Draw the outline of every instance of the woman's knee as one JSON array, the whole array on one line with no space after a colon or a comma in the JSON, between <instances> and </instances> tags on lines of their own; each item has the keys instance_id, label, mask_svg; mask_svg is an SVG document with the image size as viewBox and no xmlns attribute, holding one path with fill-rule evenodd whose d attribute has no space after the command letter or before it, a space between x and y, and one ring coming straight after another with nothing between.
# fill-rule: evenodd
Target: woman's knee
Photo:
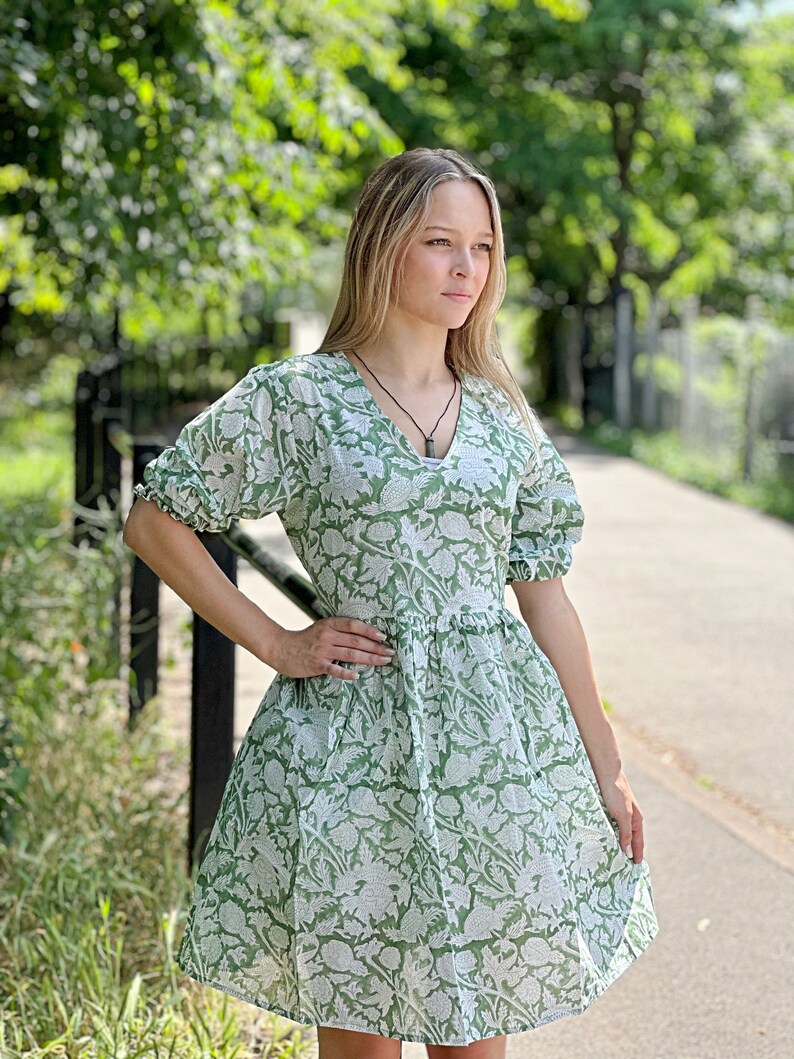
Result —
<instances>
[{"instance_id":1,"label":"woman's knee","mask_svg":"<svg viewBox=\"0 0 794 1059\"><path fill-rule=\"evenodd\" d=\"M383 1037L370 1033L318 1026L317 1031L319 1050L319 1059L400 1059L402 1043L399 1039Z\"/></svg>"},{"instance_id":2,"label":"woman's knee","mask_svg":"<svg viewBox=\"0 0 794 1059\"><path fill-rule=\"evenodd\" d=\"M467 1046L457 1046L427 1045L428 1059L504 1059L506 1051L506 1036L496 1036L473 1042Z\"/></svg>"}]
</instances>

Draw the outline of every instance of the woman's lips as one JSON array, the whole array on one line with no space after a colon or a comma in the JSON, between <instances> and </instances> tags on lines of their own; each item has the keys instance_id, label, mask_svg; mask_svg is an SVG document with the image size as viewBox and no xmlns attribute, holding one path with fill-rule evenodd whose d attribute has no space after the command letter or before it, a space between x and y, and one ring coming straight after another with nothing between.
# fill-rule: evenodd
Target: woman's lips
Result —
<instances>
[{"instance_id":1,"label":"woman's lips","mask_svg":"<svg viewBox=\"0 0 794 1059\"><path fill-rule=\"evenodd\" d=\"M458 302L467 302L472 296L465 294L445 293L442 295Z\"/></svg>"}]
</instances>

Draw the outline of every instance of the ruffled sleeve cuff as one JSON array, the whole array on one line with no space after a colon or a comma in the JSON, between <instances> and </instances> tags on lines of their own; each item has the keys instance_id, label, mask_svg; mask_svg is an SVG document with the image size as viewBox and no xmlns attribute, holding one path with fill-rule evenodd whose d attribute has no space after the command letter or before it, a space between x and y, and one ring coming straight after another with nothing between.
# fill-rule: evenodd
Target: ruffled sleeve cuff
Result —
<instances>
[{"instance_id":1,"label":"ruffled sleeve cuff","mask_svg":"<svg viewBox=\"0 0 794 1059\"><path fill-rule=\"evenodd\" d=\"M187 447L179 438L176 446L165 450L144 468L143 481L133 488L134 495L156 503L158 507L198 532L218 533L227 530L232 520L230 504L224 502L225 492L234 491L234 475L220 472L219 476L209 475L194 463Z\"/></svg>"},{"instance_id":2,"label":"ruffled sleeve cuff","mask_svg":"<svg viewBox=\"0 0 794 1059\"><path fill-rule=\"evenodd\" d=\"M572 567L573 545L581 540L584 522L584 513L572 478L566 464L546 436L541 449L543 459L540 464L530 465L524 478L519 486L512 521L506 581L531 581L546 580L562 576Z\"/></svg>"},{"instance_id":3,"label":"ruffled sleeve cuff","mask_svg":"<svg viewBox=\"0 0 794 1059\"><path fill-rule=\"evenodd\" d=\"M542 551L535 551L524 542L520 541L511 549L508 561L506 583L513 581L536 581L550 579L565 575L571 567L573 556L573 544L580 539L580 534L575 537L548 538L544 540L544 547Z\"/></svg>"}]
</instances>

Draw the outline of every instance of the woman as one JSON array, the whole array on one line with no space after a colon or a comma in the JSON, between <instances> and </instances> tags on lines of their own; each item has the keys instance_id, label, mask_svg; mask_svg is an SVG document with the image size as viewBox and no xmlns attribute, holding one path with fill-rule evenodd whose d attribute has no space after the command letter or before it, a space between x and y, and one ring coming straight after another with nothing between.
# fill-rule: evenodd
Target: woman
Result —
<instances>
[{"instance_id":1,"label":"woman","mask_svg":"<svg viewBox=\"0 0 794 1059\"><path fill-rule=\"evenodd\" d=\"M642 818L598 694L585 636L562 582L584 519L569 472L529 407L502 357L494 322L506 285L499 205L491 181L454 151L417 149L387 160L371 175L362 192L349 236L340 297L320 350L258 367L183 430L174 446L148 465L125 529L125 540L193 609L277 671L237 755L201 867L178 961L197 980L318 1029L321 1059L396 1059L405 1040L425 1041L430 1059L504 1057L506 1036L582 1011L646 948L658 930L643 844ZM234 517L256 518L277 511L328 616L300 630L283 629L231 585L191 531L224 529ZM504 605L504 583L511 583L526 625Z\"/></svg>"}]
</instances>

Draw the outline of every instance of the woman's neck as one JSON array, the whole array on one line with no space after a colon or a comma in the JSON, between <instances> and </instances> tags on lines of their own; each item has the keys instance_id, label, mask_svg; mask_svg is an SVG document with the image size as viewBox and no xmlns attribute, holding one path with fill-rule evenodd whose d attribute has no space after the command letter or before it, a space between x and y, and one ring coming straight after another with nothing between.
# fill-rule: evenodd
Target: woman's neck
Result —
<instances>
[{"instance_id":1,"label":"woman's neck","mask_svg":"<svg viewBox=\"0 0 794 1059\"><path fill-rule=\"evenodd\" d=\"M447 330L429 326L417 327L413 319L410 326L393 319L387 321L378 339L369 345L356 347L355 351L372 371L380 376L406 382L421 387L449 379L449 369L446 365Z\"/></svg>"}]
</instances>

